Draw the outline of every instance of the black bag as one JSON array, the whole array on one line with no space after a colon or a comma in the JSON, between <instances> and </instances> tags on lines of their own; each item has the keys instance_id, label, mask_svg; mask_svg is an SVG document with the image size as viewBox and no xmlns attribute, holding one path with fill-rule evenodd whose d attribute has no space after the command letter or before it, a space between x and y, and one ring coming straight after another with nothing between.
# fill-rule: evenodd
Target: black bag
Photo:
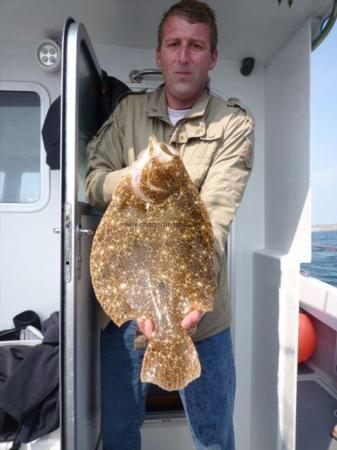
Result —
<instances>
[{"instance_id":1,"label":"black bag","mask_svg":"<svg viewBox=\"0 0 337 450\"><path fill-rule=\"evenodd\" d=\"M0 386L6 383L17 367L30 352L32 351L33 347L28 345L24 345L24 341L19 342L17 343L0 346ZM0 442L13 441L19 426L19 423L3 409L0 407Z\"/></svg>"},{"instance_id":2,"label":"black bag","mask_svg":"<svg viewBox=\"0 0 337 450\"><path fill-rule=\"evenodd\" d=\"M0 341L18 341L14 343L5 343L0 346L0 387L7 382L17 367L28 355L33 350L32 346L25 344L25 341L20 341L20 331L30 325L40 330L41 330L41 322L39 317L33 310L27 310L20 313L13 318L14 328L0 331ZM18 422L2 408L0 408L0 442L12 441L16 436L19 426Z\"/></svg>"},{"instance_id":3,"label":"black bag","mask_svg":"<svg viewBox=\"0 0 337 450\"><path fill-rule=\"evenodd\" d=\"M13 428L15 424L15 435L12 450L20 448L21 442L26 443L45 435L59 427L59 314L55 311L42 325L42 331L44 338L41 344L29 348L26 353L21 355L23 345L15 344L11 352L7 350L7 354L3 351L3 360L0 359L0 371L3 375L4 381L0 386L0 408L3 412L2 429L3 438L13 440Z\"/></svg>"}]
</instances>

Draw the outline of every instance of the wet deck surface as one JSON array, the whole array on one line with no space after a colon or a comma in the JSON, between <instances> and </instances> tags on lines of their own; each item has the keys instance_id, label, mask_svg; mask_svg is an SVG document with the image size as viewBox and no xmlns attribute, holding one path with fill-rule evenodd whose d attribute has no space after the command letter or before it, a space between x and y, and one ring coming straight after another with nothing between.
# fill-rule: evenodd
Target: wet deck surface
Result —
<instances>
[{"instance_id":1,"label":"wet deck surface","mask_svg":"<svg viewBox=\"0 0 337 450\"><path fill-rule=\"evenodd\" d=\"M337 417L333 414L337 409L337 399L330 394L324 387L316 381L312 380L305 380L301 379L298 381L297 404L297 422L296 445L296 450L337 450L337 441L330 436L330 431L337 422ZM307 374L314 373L310 370L308 371L304 370L298 373Z\"/></svg>"}]
</instances>

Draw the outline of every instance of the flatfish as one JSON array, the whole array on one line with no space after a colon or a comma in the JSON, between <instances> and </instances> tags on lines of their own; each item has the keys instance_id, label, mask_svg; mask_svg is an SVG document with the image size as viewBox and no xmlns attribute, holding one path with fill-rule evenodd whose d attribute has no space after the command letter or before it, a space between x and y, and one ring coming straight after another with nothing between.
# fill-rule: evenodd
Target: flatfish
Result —
<instances>
[{"instance_id":1,"label":"flatfish","mask_svg":"<svg viewBox=\"0 0 337 450\"><path fill-rule=\"evenodd\" d=\"M192 310L211 311L217 288L216 280L214 238L207 210L178 153L175 149L151 136L142 160L143 164L138 176L126 175L121 178L114 191L112 199L98 227L94 237L90 261L91 277L96 296L106 314L119 326L128 321L143 317L152 321L155 331L146 348L141 371L141 381L156 384L167 391L181 389L201 374L200 362L193 342L181 324L182 319Z\"/></svg>"}]
</instances>

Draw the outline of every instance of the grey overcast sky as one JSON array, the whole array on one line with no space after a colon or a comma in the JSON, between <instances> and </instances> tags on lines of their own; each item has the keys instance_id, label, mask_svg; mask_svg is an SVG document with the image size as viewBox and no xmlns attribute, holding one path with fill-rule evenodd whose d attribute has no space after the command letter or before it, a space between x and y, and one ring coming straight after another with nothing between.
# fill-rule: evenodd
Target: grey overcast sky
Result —
<instances>
[{"instance_id":1,"label":"grey overcast sky","mask_svg":"<svg viewBox=\"0 0 337 450\"><path fill-rule=\"evenodd\" d=\"M311 55L311 178L312 200L312 224L337 224L337 22L333 28L327 37Z\"/></svg>"}]
</instances>

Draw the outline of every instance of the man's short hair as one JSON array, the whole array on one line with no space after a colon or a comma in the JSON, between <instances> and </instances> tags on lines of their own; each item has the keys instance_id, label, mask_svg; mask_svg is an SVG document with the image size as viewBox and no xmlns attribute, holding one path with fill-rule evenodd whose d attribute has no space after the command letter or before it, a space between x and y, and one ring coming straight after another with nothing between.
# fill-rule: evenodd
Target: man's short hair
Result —
<instances>
[{"instance_id":1,"label":"man's short hair","mask_svg":"<svg viewBox=\"0 0 337 450\"><path fill-rule=\"evenodd\" d=\"M210 37L211 51L214 52L217 47L217 42L218 36L215 12L206 3L196 0L182 0L172 6L171 6L169 10L165 12L159 25L158 32L158 48L160 48L162 43L164 25L167 19L172 16L176 16L184 18L190 23L205 23L209 25L210 31Z\"/></svg>"}]
</instances>

